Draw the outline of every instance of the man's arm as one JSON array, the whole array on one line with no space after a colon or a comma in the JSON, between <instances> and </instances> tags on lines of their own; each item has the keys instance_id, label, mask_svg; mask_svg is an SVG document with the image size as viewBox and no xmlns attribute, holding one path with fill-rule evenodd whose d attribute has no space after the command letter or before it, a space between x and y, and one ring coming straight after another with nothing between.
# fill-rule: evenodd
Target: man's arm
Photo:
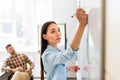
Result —
<instances>
[{"instance_id":1,"label":"man's arm","mask_svg":"<svg viewBox=\"0 0 120 80\"><path fill-rule=\"evenodd\" d=\"M34 65L32 61L25 55L26 63L27 68L26 72L29 73L31 73L33 68L34 68Z\"/></svg>"},{"instance_id":2,"label":"man's arm","mask_svg":"<svg viewBox=\"0 0 120 80\"><path fill-rule=\"evenodd\" d=\"M22 67L18 67L13 69L9 68L8 71L10 71L14 73L14 72L18 71L22 72L23 70L23 68Z\"/></svg>"},{"instance_id":3,"label":"man's arm","mask_svg":"<svg viewBox=\"0 0 120 80\"><path fill-rule=\"evenodd\" d=\"M7 59L6 59L3 64L1 68L1 72L5 72L9 69L8 64L8 63Z\"/></svg>"}]
</instances>

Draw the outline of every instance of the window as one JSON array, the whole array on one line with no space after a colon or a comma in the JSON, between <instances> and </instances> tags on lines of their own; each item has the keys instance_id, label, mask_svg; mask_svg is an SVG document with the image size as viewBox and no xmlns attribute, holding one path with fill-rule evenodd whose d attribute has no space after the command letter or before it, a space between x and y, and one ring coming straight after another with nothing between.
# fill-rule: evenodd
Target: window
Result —
<instances>
[{"instance_id":1,"label":"window","mask_svg":"<svg viewBox=\"0 0 120 80\"><path fill-rule=\"evenodd\" d=\"M0 0L0 51L6 51L5 48L6 45L10 43L13 44L13 45L17 51L21 51L36 52L38 51L38 39L37 28L38 24L45 22L45 20L51 20L52 16L52 0L20 0ZM50 7L45 7L46 5ZM47 14L46 12L47 10Z\"/></svg>"}]
</instances>

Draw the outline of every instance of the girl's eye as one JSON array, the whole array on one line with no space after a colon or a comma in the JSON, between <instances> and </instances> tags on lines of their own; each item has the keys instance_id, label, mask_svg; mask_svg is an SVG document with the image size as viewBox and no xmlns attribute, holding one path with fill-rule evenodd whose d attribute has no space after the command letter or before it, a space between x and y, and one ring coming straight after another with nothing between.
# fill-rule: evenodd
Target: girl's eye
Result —
<instances>
[{"instance_id":1,"label":"girl's eye","mask_svg":"<svg viewBox=\"0 0 120 80\"><path fill-rule=\"evenodd\" d=\"M58 32L61 32L59 28Z\"/></svg>"},{"instance_id":2,"label":"girl's eye","mask_svg":"<svg viewBox=\"0 0 120 80\"><path fill-rule=\"evenodd\" d=\"M58 28L58 32L61 32L60 28Z\"/></svg>"},{"instance_id":3,"label":"girl's eye","mask_svg":"<svg viewBox=\"0 0 120 80\"><path fill-rule=\"evenodd\" d=\"M51 31L51 33L54 33L56 31Z\"/></svg>"}]
</instances>

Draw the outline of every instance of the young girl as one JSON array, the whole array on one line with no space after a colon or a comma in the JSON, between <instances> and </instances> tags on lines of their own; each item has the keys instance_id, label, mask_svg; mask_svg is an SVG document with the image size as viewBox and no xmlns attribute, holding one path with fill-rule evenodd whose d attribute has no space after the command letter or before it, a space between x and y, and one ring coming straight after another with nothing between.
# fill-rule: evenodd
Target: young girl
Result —
<instances>
[{"instance_id":1,"label":"young girl","mask_svg":"<svg viewBox=\"0 0 120 80\"><path fill-rule=\"evenodd\" d=\"M44 80L44 72L46 73L47 79L48 80L66 80L67 78L67 70L66 65L65 65L67 61L71 60L73 57L77 55L79 48L80 43L81 41L82 35L84 31L85 27L87 23L87 17L88 19L87 15L83 9L79 8L76 11L76 16L79 23L77 31L71 43L68 48L64 51L61 50L57 48L57 44L60 43L61 39L61 34L60 29L55 22L51 21L44 23L42 27L41 34L41 45L42 43L41 48L41 80ZM68 70L71 70L71 66ZM79 68L78 66L77 71Z\"/></svg>"}]
</instances>

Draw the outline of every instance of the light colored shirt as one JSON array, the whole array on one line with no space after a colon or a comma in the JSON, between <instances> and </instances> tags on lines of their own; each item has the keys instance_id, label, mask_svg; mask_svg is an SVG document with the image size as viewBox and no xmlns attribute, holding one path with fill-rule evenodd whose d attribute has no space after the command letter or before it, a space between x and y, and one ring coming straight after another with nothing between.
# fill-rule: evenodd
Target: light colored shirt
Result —
<instances>
[{"instance_id":1,"label":"light colored shirt","mask_svg":"<svg viewBox=\"0 0 120 80\"><path fill-rule=\"evenodd\" d=\"M44 70L46 74L47 78L47 80L66 80L67 78L67 72L66 65L65 65L67 61L72 59L73 57L77 55L78 51L77 49L77 51L73 51L71 47L70 46L64 51L62 51L57 48L51 47L53 46L48 45L42 56L43 63L44 67Z\"/></svg>"}]
</instances>

